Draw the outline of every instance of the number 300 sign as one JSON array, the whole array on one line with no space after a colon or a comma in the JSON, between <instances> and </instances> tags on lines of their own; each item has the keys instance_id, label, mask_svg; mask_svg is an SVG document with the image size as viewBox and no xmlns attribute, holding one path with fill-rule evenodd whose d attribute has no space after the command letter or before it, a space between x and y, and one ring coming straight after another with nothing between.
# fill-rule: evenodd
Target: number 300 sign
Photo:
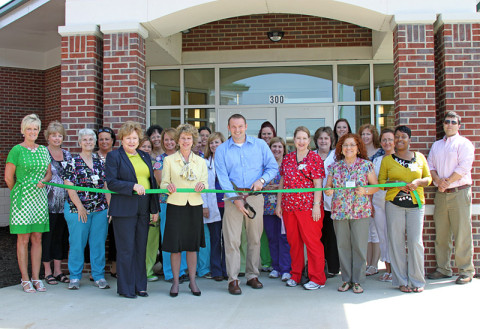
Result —
<instances>
[{"instance_id":1,"label":"number 300 sign","mask_svg":"<svg viewBox=\"0 0 480 329\"><path fill-rule=\"evenodd\" d=\"M282 95L273 95L269 96L269 103L272 104L283 104L285 99L286 98Z\"/></svg>"}]
</instances>

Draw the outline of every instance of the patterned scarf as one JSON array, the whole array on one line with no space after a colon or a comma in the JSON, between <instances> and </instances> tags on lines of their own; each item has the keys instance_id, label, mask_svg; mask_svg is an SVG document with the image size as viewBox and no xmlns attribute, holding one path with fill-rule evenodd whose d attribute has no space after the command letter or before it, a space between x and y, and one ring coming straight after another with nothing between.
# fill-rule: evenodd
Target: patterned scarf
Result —
<instances>
[{"instance_id":1,"label":"patterned scarf","mask_svg":"<svg viewBox=\"0 0 480 329\"><path fill-rule=\"evenodd\" d=\"M187 180L192 181L197 180L197 178L193 171L193 170L190 166L191 159L193 155L191 154L194 152L190 152L189 156L188 161L184 159L184 158L180 151L178 151L184 164L183 168L181 169L180 176Z\"/></svg>"}]
</instances>

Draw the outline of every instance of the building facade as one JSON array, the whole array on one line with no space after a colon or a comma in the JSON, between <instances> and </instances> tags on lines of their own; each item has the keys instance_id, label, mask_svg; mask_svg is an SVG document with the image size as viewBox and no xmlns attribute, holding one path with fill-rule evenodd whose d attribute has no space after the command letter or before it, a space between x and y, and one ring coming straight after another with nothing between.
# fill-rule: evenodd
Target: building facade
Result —
<instances>
[{"instance_id":1,"label":"building facade","mask_svg":"<svg viewBox=\"0 0 480 329\"><path fill-rule=\"evenodd\" d=\"M80 128L118 127L127 119L139 121L144 127L157 123L164 127L186 122L226 132L226 117L238 111L247 117L250 134L256 135L261 122L271 120L280 135L290 140L297 125L305 125L313 130L324 125L332 126L336 118L347 118L355 131L362 123L373 123L378 129L403 124L410 126L413 132L412 149L427 154L434 141L443 136L441 121L446 111L455 110L463 117L461 132L479 148L480 56L480 20L476 1L406 1L384 0L358 1L308 0L298 1L276 0L236 2L229 0L189 0L174 2L147 0L132 1L44 0L19 1L13 0L0 10L0 120L2 127L0 162L2 174L9 149L21 141L20 120L25 114L38 113L45 127L51 120L60 120L66 127L69 134L64 146L73 151L78 150L76 134ZM480 200L480 162L477 154L473 171L473 225L476 269L480 268ZM424 237L427 272L435 266L433 208L434 188L428 188ZM3 182L0 188L0 223L8 225L8 190Z\"/></svg>"}]
</instances>

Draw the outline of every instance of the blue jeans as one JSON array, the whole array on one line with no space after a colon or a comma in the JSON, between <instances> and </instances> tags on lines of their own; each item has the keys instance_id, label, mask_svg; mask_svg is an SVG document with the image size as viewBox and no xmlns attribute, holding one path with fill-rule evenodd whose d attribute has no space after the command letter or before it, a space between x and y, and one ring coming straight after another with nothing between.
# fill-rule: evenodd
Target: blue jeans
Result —
<instances>
[{"instance_id":1,"label":"blue jeans","mask_svg":"<svg viewBox=\"0 0 480 329\"><path fill-rule=\"evenodd\" d=\"M79 220L78 213L71 213L69 203L65 201L64 210L64 215L68 226L69 234L69 241L70 247L68 261L68 266L70 274L70 279L81 279L84 263L84 250L88 240L90 252L91 271L93 279L96 281L104 278L105 260L105 245L108 229L107 210L104 210L88 214L86 224Z\"/></svg>"},{"instance_id":2,"label":"blue jeans","mask_svg":"<svg viewBox=\"0 0 480 329\"><path fill-rule=\"evenodd\" d=\"M162 251L163 267L164 276L165 280L173 279L173 276L171 266L170 253ZM160 223L161 235L162 243L164 236L166 219L166 215L167 203L160 203ZM186 256L186 252L181 252L181 262L179 275L181 276L184 275L187 269Z\"/></svg>"}]
</instances>

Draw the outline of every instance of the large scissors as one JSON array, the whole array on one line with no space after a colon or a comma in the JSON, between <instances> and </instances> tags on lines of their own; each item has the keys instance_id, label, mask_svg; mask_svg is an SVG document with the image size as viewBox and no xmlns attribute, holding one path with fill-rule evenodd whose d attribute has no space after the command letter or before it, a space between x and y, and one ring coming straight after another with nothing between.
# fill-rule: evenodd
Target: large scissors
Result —
<instances>
[{"instance_id":1,"label":"large scissors","mask_svg":"<svg viewBox=\"0 0 480 329\"><path fill-rule=\"evenodd\" d=\"M235 191L237 191L237 196L229 197L222 199L225 201L243 200L244 202L244 206L248 213L247 216L251 219L252 219L256 216L256 212L253 207L249 205L246 199L250 196L253 195L257 195L261 193L262 192L246 193L241 193L240 189L236 186L236 184L232 182L232 186L233 186Z\"/></svg>"}]
</instances>

